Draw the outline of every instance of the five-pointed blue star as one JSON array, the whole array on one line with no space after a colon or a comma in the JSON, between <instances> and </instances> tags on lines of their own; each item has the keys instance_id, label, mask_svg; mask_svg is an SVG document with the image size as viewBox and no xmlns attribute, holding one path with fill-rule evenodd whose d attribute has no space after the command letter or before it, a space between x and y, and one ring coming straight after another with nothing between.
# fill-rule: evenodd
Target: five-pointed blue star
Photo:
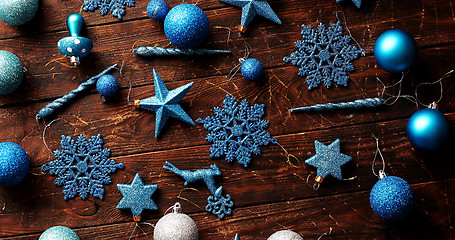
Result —
<instances>
[{"instance_id":1,"label":"five-pointed blue star","mask_svg":"<svg viewBox=\"0 0 455 240\"><path fill-rule=\"evenodd\" d=\"M158 208L157 206L151 198L151 197L158 187L156 184L152 185L144 185L139 174L140 173L136 173L134 180L131 184L116 184L123 197L117 206L117 209L131 209L135 221L140 221L140 215L144 209L157 210Z\"/></svg>"},{"instance_id":2,"label":"five-pointed blue star","mask_svg":"<svg viewBox=\"0 0 455 240\"><path fill-rule=\"evenodd\" d=\"M344 154L340 153L340 140L338 139L332 143L328 146L327 146L316 140L315 145L316 154L310 158L305 161L305 163L312 166L317 168L317 176L324 178L329 174L338 179L342 180L341 166L349 161L353 158Z\"/></svg>"},{"instance_id":3,"label":"five-pointed blue star","mask_svg":"<svg viewBox=\"0 0 455 240\"><path fill-rule=\"evenodd\" d=\"M267 1L268 0L219 0L222 2L230 4L242 8L242 12L241 23L239 30L242 32L244 32L254 17L256 15L260 15L266 18L279 24L281 24L281 21L271 8Z\"/></svg>"},{"instance_id":4,"label":"five-pointed blue star","mask_svg":"<svg viewBox=\"0 0 455 240\"><path fill-rule=\"evenodd\" d=\"M155 89L156 96L141 100L138 102L138 106L142 108L156 112L156 118L155 137L157 137L160 133L170 116L193 125L195 125L195 123L181 107L178 103L182 99L192 86L194 82L185 85L171 91L168 90L161 78L158 74L154 68L153 70Z\"/></svg>"},{"instance_id":5,"label":"five-pointed blue star","mask_svg":"<svg viewBox=\"0 0 455 240\"><path fill-rule=\"evenodd\" d=\"M350 0L359 8L360 8L362 3L362 0ZM344 1L345 0L336 0L337 3Z\"/></svg>"}]
</instances>

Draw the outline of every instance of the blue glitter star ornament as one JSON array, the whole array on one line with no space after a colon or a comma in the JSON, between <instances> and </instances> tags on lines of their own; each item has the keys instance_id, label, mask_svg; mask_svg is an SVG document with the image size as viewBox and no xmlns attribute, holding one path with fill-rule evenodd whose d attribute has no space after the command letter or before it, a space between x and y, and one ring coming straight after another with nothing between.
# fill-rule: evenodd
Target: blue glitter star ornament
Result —
<instances>
[{"instance_id":1,"label":"blue glitter star ornament","mask_svg":"<svg viewBox=\"0 0 455 240\"><path fill-rule=\"evenodd\" d=\"M316 140L315 145L316 154L304 162L309 165L317 168L317 173L316 182L321 183L324 178L329 174L339 180L342 180L341 166L348 162L353 158L344 154L340 153L340 140L338 139L327 146Z\"/></svg>"},{"instance_id":2,"label":"blue glitter star ornament","mask_svg":"<svg viewBox=\"0 0 455 240\"><path fill-rule=\"evenodd\" d=\"M182 99L192 86L194 82L185 85L171 91L168 90L161 78L158 74L154 68L153 70L155 89L156 96L141 100L135 100L134 105L138 107L156 112L156 116L155 139L159 135L164 126L167 121L171 116L175 118L190 124L195 125L194 121L189 117L187 113L183 110L179 104L180 100Z\"/></svg>"},{"instance_id":3,"label":"blue glitter star ornament","mask_svg":"<svg viewBox=\"0 0 455 240\"><path fill-rule=\"evenodd\" d=\"M98 8L99 8L100 14L103 16L107 14L110 11L113 16L119 18L117 19L122 19L122 16L126 13L125 6L132 7L136 6L135 5L135 1L133 0L84 0L84 4L83 9L85 11L93 11Z\"/></svg>"},{"instance_id":4,"label":"blue glitter star ornament","mask_svg":"<svg viewBox=\"0 0 455 240\"><path fill-rule=\"evenodd\" d=\"M365 54L363 49L359 49L355 46L349 44L351 40L350 36L343 34L343 28L341 22L339 21L327 28L324 24L320 23L317 30L309 26L302 25L302 39L295 42L296 51L291 53L291 56L282 58L284 62L290 62L294 65L300 67L298 75L307 77L306 82L311 90L318 87L322 81L325 87L330 88L334 81L337 85L346 86L349 78L347 71L353 71L354 67L351 61L358 58L359 54Z\"/></svg>"},{"instance_id":5,"label":"blue glitter star ornament","mask_svg":"<svg viewBox=\"0 0 455 240\"><path fill-rule=\"evenodd\" d=\"M233 96L227 95L223 102L224 108L214 107L214 116L209 116L204 119L200 118L196 122L204 124L204 128L211 132L204 138L209 142L213 143L210 149L210 157L220 157L225 155L228 162L232 162L235 159L246 168L251 160L251 155L261 155L260 146L264 146L270 143L277 143L276 139L271 137L270 133L264 130L268 127L269 122L262 119L264 112L264 104L255 104L251 107L245 99L239 104Z\"/></svg>"},{"instance_id":6,"label":"blue glitter star ornament","mask_svg":"<svg viewBox=\"0 0 455 240\"><path fill-rule=\"evenodd\" d=\"M83 135L79 135L76 141L70 137L62 135L61 145L62 149L54 151L55 160L42 166L42 171L47 171L52 175L58 175L54 183L58 186L63 186L63 193L65 201L78 195L85 200L90 193L94 197L102 199L105 191L103 185L112 183L109 174L114 173L117 169L121 169L124 167L123 163L117 163L113 160L108 158L110 154L110 150L102 147L104 143L100 134L93 136L87 141Z\"/></svg>"},{"instance_id":7,"label":"blue glitter star ornament","mask_svg":"<svg viewBox=\"0 0 455 240\"><path fill-rule=\"evenodd\" d=\"M357 8L360 8L362 3L362 0L351 0L355 5ZM337 3L343 2L345 0L336 0Z\"/></svg>"},{"instance_id":8,"label":"blue glitter star ornament","mask_svg":"<svg viewBox=\"0 0 455 240\"><path fill-rule=\"evenodd\" d=\"M240 32L245 32L247 27L256 15L260 15L276 23L281 24L281 21L275 13L267 2L267 0L219 0L222 2L243 8L242 9L241 25L239 27Z\"/></svg>"},{"instance_id":9,"label":"blue glitter star ornament","mask_svg":"<svg viewBox=\"0 0 455 240\"><path fill-rule=\"evenodd\" d=\"M151 185L144 185L141 178L139 173L136 174L131 184L116 184L123 197L117 205L117 209L131 209L133 216L134 222L139 222L141 218L142 211L145 209L154 210L159 209L151 197L158 187L159 186L155 184Z\"/></svg>"}]
</instances>

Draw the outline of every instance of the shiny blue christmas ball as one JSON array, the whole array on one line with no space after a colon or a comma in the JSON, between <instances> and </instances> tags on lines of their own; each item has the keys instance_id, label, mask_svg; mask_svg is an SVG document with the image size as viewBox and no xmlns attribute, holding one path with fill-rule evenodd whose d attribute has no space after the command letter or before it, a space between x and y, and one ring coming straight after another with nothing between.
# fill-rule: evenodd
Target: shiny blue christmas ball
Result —
<instances>
[{"instance_id":1,"label":"shiny blue christmas ball","mask_svg":"<svg viewBox=\"0 0 455 240\"><path fill-rule=\"evenodd\" d=\"M16 185L23 181L28 173L29 169L29 158L26 152L22 147L15 143L9 142L2 142L0 145L0 186L8 187Z\"/></svg>"},{"instance_id":2,"label":"shiny blue christmas ball","mask_svg":"<svg viewBox=\"0 0 455 240\"><path fill-rule=\"evenodd\" d=\"M38 0L2 0L0 3L0 19L6 23L12 25L22 25L30 21L35 15L37 11L38 7Z\"/></svg>"},{"instance_id":3,"label":"shiny blue christmas ball","mask_svg":"<svg viewBox=\"0 0 455 240\"><path fill-rule=\"evenodd\" d=\"M158 21L160 21L164 20L166 16L169 11L169 9L168 4L164 1L166 0L150 0L150 1L147 6L146 11L147 9L147 15L152 19Z\"/></svg>"},{"instance_id":4,"label":"shiny blue christmas ball","mask_svg":"<svg viewBox=\"0 0 455 240\"><path fill-rule=\"evenodd\" d=\"M450 126L448 121L446 117L439 111L435 109L428 108L426 109L422 109L414 113L408 121L406 130L408 138L411 143L415 148L428 151L435 150L442 146L448 138L450 133Z\"/></svg>"},{"instance_id":5,"label":"shiny blue christmas ball","mask_svg":"<svg viewBox=\"0 0 455 240\"><path fill-rule=\"evenodd\" d=\"M245 78L250 81L255 81L259 79L262 76L263 70L261 62L258 60L253 58L249 58L242 62L241 68L241 72L244 78Z\"/></svg>"},{"instance_id":6,"label":"shiny blue christmas ball","mask_svg":"<svg viewBox=\"0 0 455 240\"><path fill-rule=\"evenodd\" d=\"M168 13L165 19L164 24L164 28L165 34L170 42L174 45L180 48L189 49L195 48L199 46L206 39L209 29L209 23L206 15L202 9L195 5L191 4L180 4L171 9Z\"/></svg>"},{"instance_id":7,"label":"shiny blue christmas ball","mask_svg":"<svg viewBox=\"0 0 455 240\"><path fill-rule=\"evenodd\" d=\"M397 221L402 219L412 210L414 203L414 196L413 191L411 187L406 181L401 178L394 176L387 176L378 181L373 187L370 193L370 203L371 207L376 214L377 215L382 218L389 221Z\"/></svg>"},{"instance_id":8,"label":"shiny blue christmas ball","mask_svg":"<svg viewBox=\"0 0 455 240\"><path fill-rule=\"evenodd\" d=\"M67 227L61 226L55 226L48 229L44 232L41 235L38 240L79 240L79 238L77 234L71 229Z\"/></svg>"},{"instance_id":9,"label":"shiny blue christmas ball","mask_svg":"<svg viewBox=\"0 0 455 240\"><path fill-rule=\"evenodd\" d=\"M377 62L382 68L389 72L395 73L404 71L410 67L414 61L416 57L417 53L417 47L416 43L414 39L411 35L404 31L399 29L391 29L381 34L376 41L374 47L374 55Z\"/></svg>"},{"instance_id":10,"label":"shiny blue christmas ball","mask_svg":"<svg viewBox=\"0 0 455 240\"><path fill-rule=\"evenodd\" d=\"M24 73L24 69L22 64L18 57L12 53L7 51L0 50L0 95L5 95L13 92L19 87L22 82Z\"/></svg>"},{"instance_id":11,"label":"shiny blue christmas ball","mask_svg":"<svg viewBox=\"0 0 455 240\"><path fill-rule=\"evenodd\" d=\"M119 86L118 83L117 79L113 76L108 74L101 76L97 81L96 87L98 92L100 93L102 97L109 98L114 96L118 91Z\"/></svg>"}]
</instances>

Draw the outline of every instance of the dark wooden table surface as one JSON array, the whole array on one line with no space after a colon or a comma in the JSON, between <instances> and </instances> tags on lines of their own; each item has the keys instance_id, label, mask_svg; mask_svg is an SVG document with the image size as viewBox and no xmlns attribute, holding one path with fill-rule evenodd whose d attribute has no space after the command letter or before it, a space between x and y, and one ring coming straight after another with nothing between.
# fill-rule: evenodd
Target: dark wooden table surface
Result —
<instances>
[{"instance_id":1,"label":"dark wooden table surface","mask_svg":"<svg viewBox=\"0 0 455 240\"><path fill-rule=\"evenodd\" d=\"M0 194L7 202L6 210L0 212L0 237L11 239L35 239L50 226L63 225L74 229L82 239L128 239L134 226L130 212L115 209L121 195L115 184L131 182L136 172L140 173L145 184L159 184L159 191L153 198L159 207L159 211L144 211L143 220L154 225L169 207L179 200L185 210L197 223L201 239L233 239L237 232L242 239L265 239L276 231L286 229L296 231L306 239L315 239L332 228L332 233L323 239L455 239L455 164L453 154L454 130L446 147L435 153L427 154L414 150L406 137L405 129L408 119L417 109L414 103L400 98L394 105L372 110L292 114L287 111L291 107L377 96L383 89L376 76L388 85L398 82L401 75L388 73L378 67L373 56L374 42L381 33L391 28L404 29L415 37L418 47L418 58L404 79L403 94L413 95L415 87L422 82L434 81L455 67L455 2L451 0L419 0L415 1L365 0L360 10L349 1L339 4L332 0L271 1L271 5L284 24L279 25L257 16L244 37L254 49L251 56L260 60L265 68L263 79L257 83L248 82L239 73L229 82L227 76L243 54L243 45L234 32L227 45L227 30L215 26L234 28L240 23L241 9L213 0L199 1L198 5L206 12L211 26L204 48L232 49L233 55L204 57L140 58L131 53L135 41L143 40L163 47L168 44L162 24L149 19L144 11L148 1L139 0L134 8L128 8L122 22L109 15L103 17L97 12L81 12L86 22L85 36L94 41L94 49L76 70L51 61L62 57L55 46L58 40L69 35L66 25L67 16L80 11L82 2L77 0L42 0L37 15L31 23L21 27L12 27L0 21L0 49L11 51L19 57L27 70L23 84L15 93L0 97L0 141L10 141L23 145L31 160L31 172L20 186L0 189ZM262 156L254 156L248 168L220 159L209 159L209 144L204 138L208 132L198 123L195 127L171 118L158 140L154 138L155 113L135 109L127 104L128 78L133 84L131 99L140 99L154 95L152 68L157 70L170 90L194 80L194 85L182 102L182 106L194 120L212 114L213 107L220 106L227 93L251 103L265 104L265 119L271 123L268 130L289 153L295 155L301 163L294 160L295 167L288 164L283 150L277 145L262 147ZM40 166L52 160L53 156L45 147L42 140L44 122L38 126L35 117L39 109L78 86L82 82L109 66L124 61L122 78L117 70L112 74L118 78L121 88L117 97L109 103L101 103L99 95L94 88L58 113L58 120L46 131L46 139L51 150L58 149L61 135L89 137L101 133L115 161L125 163L125 168L112 174L113 184L107 186L104 200L94 198L63 200L62 188L54 185L54 176L40 174ZM294 41L300 38L301 25L331 24L337 21L334 13L338 10L344 11L352 34L367 52L367 56L355 60L348 87L318 88L308 92L304 78L297 76L298 68L281 60L294 50ZM376 147L371 132L379 138L385 159L387 174L404 178L411 184L415 193L415 208L408 218L398 223L388 223L376 216L370 208L369 193L377 179L370 170ZM182 179L161 168L167 159L183 169L195 170L216 163L224 175L216 180L235 201L233 214L221 220L187 201L176 198L184 187ZM341 182L328 177L318 191L314 191L306 181L309 175L311 182L316 170L302 162L313 155L315 139L327 144L340 138L342 151L354 159L343 167L343 177L355 179ZM455 84L452 76L443 80L444 92L439 108L450 121L452 128L455 124ZM197 191L182 191L181 196L204 208L209 191L203 184L196 184ZM422 102L429 102L439 97L439 85L421 89ZM148 237L137 231L137 239L152 239L153 228L143 225ZM182 1L167 1L172 8ZM391 94L398 94L398 88L386 90Z\"/></svg>"}]
</instances>

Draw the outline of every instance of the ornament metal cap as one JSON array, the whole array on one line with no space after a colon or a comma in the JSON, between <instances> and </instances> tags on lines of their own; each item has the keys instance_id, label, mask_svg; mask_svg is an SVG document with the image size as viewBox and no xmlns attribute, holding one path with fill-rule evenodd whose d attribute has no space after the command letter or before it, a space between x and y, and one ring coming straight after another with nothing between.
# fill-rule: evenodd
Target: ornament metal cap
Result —
<instances>
[{"instance_id":1,"label":"ornament metal cap","mask_svg":"<svg viewBox=\"0 0 455 240\"><path fill-rule=\"evenodd\" d=\"M318 183L322 183L323 182L323 178L319 176L316 176L315 181Z\"/></svg>"},{"instance_id":2,"label":"ornament metal cap","mask_svg":"<svg viewBox=\"0 0 455 240\"><path fill-rule=\"evenodd\" d=\"M438 106L436 102L432 102L432 103L428 105L428 108L432 109L436 109L435 110L439 107Z\"/></svg>"},{"instance_id":3,"label":"ornament metal cap","mask_svg":"<svg viewBox=\"0 0 455 240\"><path fill-rule=\"evenodd\" d=\"M136 222L140 222L141 220L141 216L133 216L133 221Z\"/></svg>"},{"instance_id":4,"label":"ornament metal cap","mask_svg":"<svg viewBox=\"0 0 455 240\"><path fill-rule=\"evenodd\" d=\"M141 107L140 106L140 101L142 100L134 100L134 106L137 108Z\"/></svg>"},{"instance_id":5,"label":"ornament metal cap","mask_svg":"<svg viewBox=\"0 0 455 240\"><path fill-rule=\"evenodd\" d=\"M241 25L239 25L238 28L240 32L244 33L246 31L246 27L244 27Z\"/></svg>"}]
</instances>

